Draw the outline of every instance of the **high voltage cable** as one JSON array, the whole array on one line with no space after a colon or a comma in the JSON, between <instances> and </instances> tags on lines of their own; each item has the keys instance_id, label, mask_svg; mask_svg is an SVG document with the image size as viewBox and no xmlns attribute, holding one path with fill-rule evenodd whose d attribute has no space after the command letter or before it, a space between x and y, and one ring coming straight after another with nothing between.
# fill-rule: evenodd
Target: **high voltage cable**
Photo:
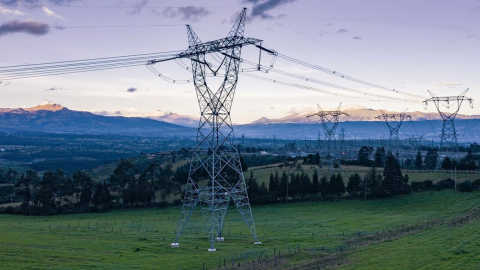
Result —
<instances>
[{"instance_id":1,"label":"high voltage cable","mask_svg":"<svg viewBox=\"0 0 480 270\"><path fill-rule=\"evenodd\" d=\"M361 84L371 87L384 90L395 93L409 96L419 98L423 100L425 98L419 95L413 94L390 88L358 79L348 75L337 72L337 71L316 65L307 63L305 62L279 53L278 56L286 60L317 70L319 70L328 74L332 75L348 80ZM210 32L197 27L193 27L202 31L212 35L217 36L216 34ZM357 91L359 90L354 90Z\"/></svg>"},{"instance_id":2,"label":"high voltage cable","mask_svg":"<svg viewBox=\"0 0 480 270\"><path fill-rule=\"evenodd\" d=\"M24 7L35 8L39 7L56 8L102 8L123 9L135 9L138 7L134 6L113 6L103 5L89 6L83 5L85 6L75 5L62 6L58 5L19 5L19 7ZM155 8L181 8L186 6L144 6L140 8L142 9ZM238 9L238 6L201 6L204 8L217 8L234 9L232 8Z\"/></svg>"},{"instance_id":3,"label":"high voltage cable","mask_svg":"<svg viewBox=\"0 0 480 270\"><path fill-rule=\"evenodd\" d=\"M100 65L105 64L115 64L120 65L124 63L130 63L134 62L145 63L151 57L140 57L138 58L126 58L114 60L105 60L101 61L81 62L71 63L65 64L47 65L32 67L28 67L12 69L0 70L0 74L4 73L8 75L26 75L32 72L52 71L62 69L74 67L87 67ZM170 55L160 55L163 57L172 56Z\"/></svg>"},{"instance_id":4,"label":"high voltage cable","mask_svg":"<svg viewBox=\"0 0 480 270\"><path fill-rule=\"evenodd\" d=\"M410 102L408 99L404 99L393 97L375 94L370 93L363 91L347 87L326 82L312 78L290 73L273 68L270 68L269 72L273 72L286 76L291 77L305 81L331 87L334 88L358 94L381 98L401 101ZM243 62L248 64L257 66L257 64L253 62L249 61L243 60ZM417 102L416 99L415 102Z\"/></svg>"},{"instance_id":5,"label":"high voltage cable","mask_svg":"<svg viewBox=\"0 0 480 270\"><path fill-rule=\"evenodd\" d=\"M168 27L185 26L185 24L164 24L158 25L151 24L147 25L93 25L87 26L89 25L83 26L63 26L61 25L57 26L53 25L53 26L49 25L39 26L11 26L5 25L1 27L4 29L34 29L51 28L55 28L60 30L67 29L71 29L92 28L120 28L141 27Z\"/></svg>"},{"instance_id":6,"label":"high voltage cable","mask_svg":"<svg viewBox=\"0 0 480 270\"><path fill-rule=\"evenodd\" d=\"M301 65L317 70L321 71L328 74L361 84L375 88L384 90L404 95L413 96L419 98L424 98L422 96L401 91L376 84L361 80L356 78L327 68L312 64L310 64L282 54L278 54L278 57L292 62Z\"/></svg>"},{"instance_id":7,"label":"high voltage cable","mask_svg":"<svg viewBox=\"0 0 480 270\"><path fill-rule=\"evenodd\" d=\"M145 64L141 63L143 64L137 64L118 66L109 67L97 68L93 68L81 70L70 71L51 73L46 73L21 77L17 77L4 79L5 78L0 78L2 80L9 80L22 79L39 77L50 76L61 75L65 74L80 73L94 71L99 71L113 69L124 68L138 66L142 66Z\"/></svg>"},{"instance_id":8,"label":"high voltage cable","mask_svg":"<svg viewBox=\"0 0 480 270\"><path fill-rule=\"evenodd\" d=\"M42 76L63 74L79 72L94 71L107 69L127 67L145 65L146 61L151 59L152 57L161 58L170 57L181 51L171 51L169 52L162 52L142 54L111 57L97 58L81 60L65 61L46 63L0 67L0 79L5 80L17 79Z\"/></svg>"},{"instance_id":9,"label":"high voltage cable","mask_svg":"<svg viewBox=\"0 0 480 270\"><path fill-rule=\"evenodd\" d=\"M277 80L267 78L247 73L242 73L242 75L256 79L261 80L278 84L292 87L307 90L309 90L326 94L337 96L347 97L351 98L351 96L333 92L326 90L318 88L303 85L299 84L289 83ZM374 100L362 97L359 97L359 98L371 101L381 101L379 100Z\"/></svg>"}]
</instances>

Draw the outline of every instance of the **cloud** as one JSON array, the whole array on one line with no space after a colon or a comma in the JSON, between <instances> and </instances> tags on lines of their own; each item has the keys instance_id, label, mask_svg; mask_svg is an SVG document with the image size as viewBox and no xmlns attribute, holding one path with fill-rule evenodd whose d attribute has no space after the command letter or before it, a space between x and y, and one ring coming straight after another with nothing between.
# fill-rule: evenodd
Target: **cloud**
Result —
<instances>
[{"instance_id":1,"label":"cloud","mask_svg":"<svg viewBox=\"0 0 480 270\"><path fill-rule=\"evenodd\" d=\"M43 12L48 16L58 19L62 20L66 20L63 17L57 14L53 11L49 9L46 7L42 7Z\"/></svg>"},{"instance_id":2,"label":"cloud","mask_svg":"<svg viewBox=\"0 0 480 270\"><path fill-rule=\"evenodd\" d=\"M180 17L181 20L190 21L198 21L204 17L205 17L210 14L210 11L209 11L203 7L187 6L186 7L170 8L172 7L167 8L163 11L163 15L167 17L172 18Z\"/></svg>"},{"instance_id":3,"label":"cloud","mask_svg":"<svg viewBox=\"0 0 480 270\"><path fill-rule=\"evenodd\" d=\"M0 14L7 15L19 16L24 15L29 15L18 10L8 9L1 6L0 7Z\"/></svg>"},{"instance_id":4,"label":"cloud","mask_svg":"<svg viewBox=\"0 0 480 270\"><path fill-rule=\"evenodd\" d=\"M139 14L144 7L149 3L149 0L141 0L140 2L136 4L130 12L128 12L128 14L133 15Z\"/></svg>"},{"instance_id":5,"label":"cloud","mask_svg":"<svg viewBox=\"0 0 480 270\"><path fill-rule=\"evenodd\" d=\"M434 85L437 86L459 86L463 84L459 82L441 82Z\"/></svg>"},{"instance_id":6,"label":"cloud","mask_svg":"<svg viewBox=\"0 0 480 270\"><path fill-rule=\"evenodd\" d=\"M0 0L0 4L4 5L5 6L15 6L13 7L20 6L37 7L41 7L40 0ZM73 2L81 2L84 0L48 0L47 2L51 3L51 4L60 6L61 5L65 5L69 4Z\"/></svg>"},{"instance_id":7,"label":"cloud","mask_svg":"<svg viewBox=\"0 0 480 270\"><path fill-rule=\"evenodd\" d=\"M48 33L50 29L49 25L42 22L36 21L26 21L24 22L16 20L12 20L7 22L0 25L0 36L8 34L22 33L39 36L44 35Z\"/></svg>"},{"instance_id":8,"label":"cloud","mask_svg":"<svg viewBox=\"0 0 480 270\"><path fill-rule=\"evenodd\" d=\"M257 17L263 19L273 19L274 17L266 12L273 10L279 6L289 3L293 3L297 0L267 0L262 2L258 1L248 1L246 2L254 3L254 5L251 12L252 17Z\"/></svg>"},{"instance_id":9,"label":"cloud","mask_svg":"<svg viewBox=\"0 0 480 270\"><path fill-rule=\"evenodd\" d=\"M361 40L364 38L356 36L354 37L353 38L353 39L357 40Z\"/></svg>"},{"instance_id":10,"label":"cloud","mask_svg":"<svg viewBox=\"0 0 480 270\"><path fill-rule=\"evenodd\" d=\"M136 88L131 87L127 89L126 92L131 93L133 93L137 92L137 88Z\"/></svg>"},{"instance_id":11,"label":"cloud","mask_svg":"<svg viewBox=\"0 0 480 270\"><path fill-rule=\"evenodd\" d=\"M281 19L287 17L287 15L285 14L280 14L276 16L276 19Z\"/></svg>"},{"instance_id":12,"label":"cloud","mask_svg":"<svg viewBox=\"0 0 480 270\"><path fill-rule=\"evenodd\" d=\"M41 8L42 6L41 1L39 0L0 0L0 5L6 6L13 7L23 6L31 8ZM47 0L48 3L58 6L62 6L67 5L74 2L81 2L84 0Z\"/></svg>"},{"instance_id":13,"label":"cloud","mask_svg":"<svg viewBox=\"0 0 480 270\"><path fill-rule=\"evenodd\" d=\"M44 90L47 91L60 91L65 89L63 87L57 88L59 87L52 87Z\"/></svg>"},{"instance_id":14,"label":"cloud","mask_svg":"<svg viewBox=\"0 0 480 270\"><path fill-rule=\"evenodd\" d=\"M339 33L346 33L350 31L346 29L345 29L340 29L336 32Z\"/></svg>"}]
</instances>

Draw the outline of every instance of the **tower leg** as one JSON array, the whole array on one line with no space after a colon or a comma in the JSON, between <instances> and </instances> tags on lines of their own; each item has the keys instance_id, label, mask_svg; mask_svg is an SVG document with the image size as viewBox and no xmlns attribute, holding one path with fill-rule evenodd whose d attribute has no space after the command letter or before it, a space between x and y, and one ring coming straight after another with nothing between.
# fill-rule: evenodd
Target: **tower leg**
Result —
<instances>
[{"instance_id":1,"label":"tower leg","mask_svg":"<svg viewBox=\"0 0 480 270\"><path fill-rule=\"evenodd\" d=\"M255 241L255 244L261 244L258 239L256 232L256 230L252 212L251 209L248 196L244 178L242 172L242 178L237 185L233 188L232 193L233 200L244 221L249 229Z\"/></svg>"},{"instance_id":2,"label":"tower leg","mask_svg":"<svg viewBox=\"0 0 480 270\"><path fill-rule=\"evenodd\" d=\"M198 202L198 191L195 186L189 177L189 184L187 184L185 191L184 200L178 226L176 233L175 241L171 245L171 247L178 248L179 246L179 239L188 221Z\"/></svg>"}]
</instances>

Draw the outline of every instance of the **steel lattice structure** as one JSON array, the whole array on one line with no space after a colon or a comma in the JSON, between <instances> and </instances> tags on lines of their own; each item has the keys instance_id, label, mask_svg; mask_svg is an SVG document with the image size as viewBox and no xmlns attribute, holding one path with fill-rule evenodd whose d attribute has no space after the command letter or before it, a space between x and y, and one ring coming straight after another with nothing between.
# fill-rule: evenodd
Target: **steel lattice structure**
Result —
<instances>
[{"instance_id":1,"label":"steel lattice structure","mask_svg":"<svg viewBox=\"0 0 480 270\"><path fill-rule=\"evenodd\" d=\"M451 149L458 150L458 138L456 130L454 121L456 116L462 105L463 101L468 101L472 109L473 107L473 98L464 97L469 89L468 88L463 92L457 96L438 97L430 91L428 91L432 97L423 101L426 109L429 102L433 102L443 120L442 132L440 138L440 146L443 147L446 143ZM446 112L442 110L441 105L447 108L448 111L452 107L455 109L451 112Z\"/></svg>"},{"instance_id":2,"label":"steel lattice structure","mask_svg":"<svg viewBox=\"0 0 480 270\"><path fill-rule=\"evenodd\" d=\"M339 122L340 116L345 115L348 120L349 114L341 111L341 102L336 110L328 111L323 111L319 105L319 112L311 115L308 115L307 118L315 117L316 116L320 118L317 120L310 120L316 123L320 122L323 128L325 136L324 141L324 146L325 152L321 161L319 165L320 170L326 163L328 172L332 173L334 168L334 164L336 160L336 156L335 149L336 151L335 136L335 132ZM340 163L336 165L340 167Z\"/></svg>"},{"instance_id":3,"label":"steel lattice structure","mask_svg":"<svg viewBox=\"0 0 480 270\"><path fill-rule=\"evenodd\" d=\"M255 244L260 244L257 235L239 155L237 147L234 141L234 133L230 114L239 75L241 59L241 51L244 46L253 45L273 55L277 53L261 46L262 40L244 37L246 9L243 9L226 38L202 43L191 27L187 25L188 40L189 46L187 50L171 58L147 61L147 65L179 58L186 58L191 60L191 69L200 111L200 118L197 133L197 145L194 149L184 196L184 200L175 240L170 246L179 248L179 239L190 217L196 206L200 205L205 225L208 232L210 247L207 251L216 251L214 246L217 241L224 241L222 232L229 203L232 199L255 240ZM223 83L215 91L208 86L206 79L210 72L212 76L217 76L223 71ZM212 53L223 55L223 59L218 67L206 61L205 56ZM196 180L203 175L208 179L207 184L202 188Z\"/></svg>"},{"instance_id":4,"label":"steel lattice structure","mask_svg":"<svg viewBox=\"0 0 480 270\"><path fill-rule=\"evenodd\" d=\"M389 150L394 154L399 154L400 142L398 133L402 124L405 119L410 119L411 121L411 116L405 113L406 109L404 112L396 114L389 114L382 111L381 110L382 114L376 117L376 119L382 119L384 120L386 125L389 130L389 140L390 148Z\"/></svg>"}]
</instances>

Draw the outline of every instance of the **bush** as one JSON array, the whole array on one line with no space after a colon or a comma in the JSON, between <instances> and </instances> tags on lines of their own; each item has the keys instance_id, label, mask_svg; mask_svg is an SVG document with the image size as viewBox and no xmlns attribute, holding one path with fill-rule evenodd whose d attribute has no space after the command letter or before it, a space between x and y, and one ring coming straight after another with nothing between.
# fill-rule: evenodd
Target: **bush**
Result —
<instances>
[{"instance_id":1,"label":"bush","mask_svg":"<svg viewBox=\"0 0 480 270\"><path fill-rule=\"evenodd\" d=\"M472 184L472 189L475 190L480 190L480 179L477 179L473 181Z\"/></svg>"},{"instance_id":2,"label":"bush","mask_svg":"<svg viewBox=\"0 0 480 270\"><path fill-rule=\"evenodd\" d=\"M467 180L464 182L459 184L458 187L459 191L462 192L472 192L473 190L471 181Z\"/></svg>"},{"instance_id":3,"label":"bush","mask_svg":"<svg viewBox=\"0 0 480 270\"><path fill-rule=\"evenodd\" d=\"M422 182L412 182L410 186L412 190L417 191L423 191L434 190L435 188L435 184L434 186L433 181L429 180L426 180Z\"/></svg>"},{"instance_id":4,"label":"bush","mask_svg":"<svg viewBox=\"0 0 480 270\"><path fill-rule=\"evenodd\" d=\"M437 190L452 189L454 189L455 185L455 181L449 178L448 179L442 180L438 182L435 186Z\"/></svg>"}]
</instances>

